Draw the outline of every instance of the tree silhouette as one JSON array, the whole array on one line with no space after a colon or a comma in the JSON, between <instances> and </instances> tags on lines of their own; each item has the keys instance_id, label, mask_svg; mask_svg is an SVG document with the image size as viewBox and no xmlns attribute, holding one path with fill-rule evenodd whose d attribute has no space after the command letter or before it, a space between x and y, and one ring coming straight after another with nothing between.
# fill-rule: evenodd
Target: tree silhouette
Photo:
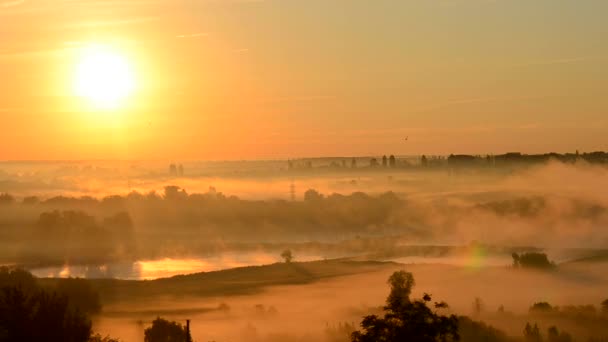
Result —
<instances>
[{"instance_id":1,"label":"tree silhouette","mask_svg":"<svg viewBox=\"0 0 608 342\"><path fill-rule=\"evenodd\" d=\"M473 311L474 315L478 316L482 313L484 305L483 302L480 297L475 297L474 301L473 302Z\"/></svg>"},{"instance_id":2,"label":"tree silhouette","mask_svg":"<svg viewBox=\"0 0 608 342\"><path fill-rule=\"evenodd\" d=\"M91 334L91 322L80 312L70 307L66 296L44 290L37 290L32 293L27 293L22 287L4 287L0 292L0 341L38 341L61 342L87 342Z\"/></svg>"},{"instance_id":3,"label":"tree silhouette","mask_svg":"<svg viewBox=\"0 0 608 342\"><path fill-rule=\"evenodd\" d=\"M462 341L497 342L514 342L506 333L484 323L475 321L465 316L458 316L458 330Z\"/></svg>"},{"instance_id":4,"label":"tree silhouette","mask_svg":"<svg viewBox=\"0 0 608 342\"><path fill-rule=\"evenodd\" d=\"M550 342L572 342L572 338L571 335L564 331L560 332L559 331L556 326L552 326L548 328L547 341Z\"/></svg>"},{"instance_id":5,"label":"tree silhouette","mask_svg":"<svg viewBox=\"0 0 608 342\"><path fill-rule=\"evenodd\" d=\"M422 154L420 162L421 166L426 167L428 164L428 160L426 156Z\"/></svg>"},{"instance_id":6,"label":"tree silhouette","mask_svg":"<svg viewBox=\"0 0 608 342\"><path fill-rule=\"evenodd\" d=\"M430 295L425 294L421 300L410 300L411 290L415 282L411 273L404 271L397 271L388 280L391 290L386 302L384 317L380 317L376 315L371 315L364 317L361 323L362 331L355 331L351 336L351 342L408 341L424 342L451 341L459 341L458 326L458 318L454 315L446 316L440 315L433 311L427 306L432 300ZM448 304L442 303L435 303L435 309L446 308Z\"/></svg>"},{"instance_id":7,"label":"tree silhouette","mask_svg":"<svg viewBox=\"0 0 608 342\"><path fill-rule=\"evenodd\" d=\"M323 200L324 196L317 191L313 189L308 189L304 194L304 201L307 202L317 202Z\"/></svg>"},{"instance_id":8,"label":"tree silhouette","mask_svg":"<svg viewBox=\"0 0 608 342\"><path fill-rule=\"evenodd\" d=\"M15 198L11 195L7 193L1 193L0 196L0 205L7 205L15 203Z\"/></svg>"},{"instance_id":9,"label":"tree silhouette","mask_svg":"<svg viewBox=\"0 0 608 342\"><path fill-rule=\"evenodd\" d=\"M525 268L548 269L553 269L557 266L550 261L545 253L530 252L520 254L514 253L512 254L513 262L513 266L516 268Z\"/></svg>"},{"instance_id":10,"label":"tree silhouette","mask_svg":"<svg viewBox=\"0 0 608 342\"><path fill-rule=\"evenodd\" d=\"M113 338L109 336L105 336L105 337L99 334L95 334L89 338L88 342L120 342L120 340L118 339Z\"/></svg>"},{"instance_id":11,"label":"tree silhouette","mask_svg":"<svg viewBox=\"0 0 608 342\"><path fill-rule=\"evenodd\" d=\"M535 323L533 327L528 323L526 323L526 325L524 329L524 338L525 342L541 342L542 338L538 325Z\"/></svg>"},{"instance_id":12,"label":"tree silhouette","mask_svg":"<svg viewBox=\"0 0 608 342\"><path fill-rule=\"evenodd\" d=\"M291 250L287 249L281 253L281 257L284 259L285 263L289 263L294 259L293 254Z\"/></svg>"},{"instance_id":13,"label":"tree silhouette","mask_svg":"<svg viewBox=\"0 0 608 342\"><path fill-rule=\"evenodd\" d=\"M608 299L605 299L601 304L601 311L604 315L608 315Z\"/></svg>"},{"instance_id":14,"label":"tree silhouette","mask_svg":"<svg viewBox=\"0 0 608 342\"><path fill-rule=\"evenodd\" d=\"M182 342L187 341L188 334L185 328L180 324L176 322L167 320L157 317L152 323L151 327L145 329L144 334L144 342Z\"/></svg>"}]
</instances>

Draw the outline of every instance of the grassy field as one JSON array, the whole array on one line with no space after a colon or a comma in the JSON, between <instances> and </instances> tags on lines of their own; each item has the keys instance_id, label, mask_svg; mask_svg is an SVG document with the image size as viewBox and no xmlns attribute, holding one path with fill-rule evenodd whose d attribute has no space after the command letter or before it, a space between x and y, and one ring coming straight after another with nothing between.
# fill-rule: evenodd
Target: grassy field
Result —
<instances>
[{"instance_id":1,"label":"grassy field","mask_svg":"<svg viewBox=\"0 0 608 342\"><path fill-rule=\"evenodd\" d=\"M307 262L277 263L268 265L243 267L211 272L204 272L151 280L92 279L92 284L99 292L103 303L153 298L163 296L172 296L179 297L198 296L203 297L237 295L256 293L269 286L299 284L307 284L326 278L377 271L386 268L393 268L397 265L392 262L362 261L353 261L345 259L334 259L330 260ZM41 278L41 282L46 285L52 286L56 280L51 278Z\"/></svg>"}]
</instances>

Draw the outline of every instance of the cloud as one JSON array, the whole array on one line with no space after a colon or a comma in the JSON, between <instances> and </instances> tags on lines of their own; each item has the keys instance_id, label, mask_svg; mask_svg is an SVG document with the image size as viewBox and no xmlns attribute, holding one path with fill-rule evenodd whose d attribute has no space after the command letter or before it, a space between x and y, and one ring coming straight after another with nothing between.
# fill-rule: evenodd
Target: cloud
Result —
<instances>
[{"instance_id":1,"label":"cloud","mask_svg":"<svg viewBox=\"0 0 608 342\"><path fill-rule=\"evenodd\" d=\"M457 99L440 103L433 104L413 110L413 112L429 112L441 109L448 107L469 105L481 103L506 102L514 102L534 100L540 100L548 98L553 96L542 96L508 96L486 97L463 99Z\"/></svg>"},{"instance_id":2,"label":"cloud","mask_svg":"<svg viewBox=\"0 0 608 342\"><path fill-rule=\"evenodd\" d=\"M23 108L17 107L0 107L0 113L7 113L21 111L23 110Z\"/></svg>"},{"instance_id":3,"label":"cloud","mask_svg":"<svg viewBox=\"0 0 608 342\"><path fill-rule=\"evenodd\" d=\"M185 34L175 36L178 38L194 38L203 37L207 37L209 34L205 32L197 32L199 33Z\"/></svg>"},{"instance_id":4,"label":"cloud","mask_svg":"<svg viewBox=\"0 0 608 342\"><path fill-rule=\"evenodd\" d=\"M12 1L4 2L0 3L0 8L7 8L21 5L26 2L24 1L26 0L16 0Z\"/></svg>"},{"instance_id":5,"label":"cloud","mask_svg":"<svg viewBox=\"0 0 608 342\"><path fill-rule=\"evenodd\" d=\"M80 22L67 24L63 27L70 28L84 28L103 27L120 26L138 24L158 20L158 17L141 17L137 18L132 18L112 20L87 21Z\"/></svg>"},{"instance_id":6,"label":"cloud","mask_svg":"<svg viewBox=\"0 0 608 342\"><path fill-rule=\"evenodd\" d=\"M593 57L575 57L571 58L563 58L547 60L528 62L530 63L525 63L513 65L513 67L521 67L542 66L547 65L568 64L597 59Z\"/></svg>"}]
</instances>

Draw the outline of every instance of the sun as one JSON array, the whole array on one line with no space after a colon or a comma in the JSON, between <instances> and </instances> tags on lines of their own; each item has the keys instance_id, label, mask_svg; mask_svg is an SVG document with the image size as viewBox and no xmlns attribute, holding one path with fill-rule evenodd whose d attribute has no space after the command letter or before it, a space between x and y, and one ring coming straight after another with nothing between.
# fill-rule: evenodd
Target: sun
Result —
<instances>
[{"instance_id":1,"label":"sun","mask_svg":"<svg viewBox=\"0 0 608 342\"><path fill-rule=\"evenodd\" d=\"M89 101L95 108L102 109L116 109L122 105L134 91L136 86L135 77L133 70L127 58L111 48L100 46L90 46L84 50L76 66L74 82L74 90L76 95Z\"/></svg>"}]
</instances>

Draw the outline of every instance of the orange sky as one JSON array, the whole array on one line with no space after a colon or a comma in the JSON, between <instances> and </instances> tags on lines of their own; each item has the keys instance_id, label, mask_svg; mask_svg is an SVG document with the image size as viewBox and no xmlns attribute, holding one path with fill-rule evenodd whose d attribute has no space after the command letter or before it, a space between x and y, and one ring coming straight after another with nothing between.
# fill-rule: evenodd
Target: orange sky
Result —
<instances>
[{"instance_id":1,"label":"orange sky","mask_svg":"<svg viewBox=\"0 0 608 342\"><path fill-rule=\"evenodd\" d=\"M320 1L274 0L126 1L0 0L0 159L244 159L383 154L422 154L528 152L608 150L608 97L608 46L607 1L593 0L579 2L560 0L518 1L496 0L376 1L350 0ZM82 50L93 43L107 46L130 62L138 87L117 110L97 110L75 95L72 83Z\"/></svg>"}]
</instances>

